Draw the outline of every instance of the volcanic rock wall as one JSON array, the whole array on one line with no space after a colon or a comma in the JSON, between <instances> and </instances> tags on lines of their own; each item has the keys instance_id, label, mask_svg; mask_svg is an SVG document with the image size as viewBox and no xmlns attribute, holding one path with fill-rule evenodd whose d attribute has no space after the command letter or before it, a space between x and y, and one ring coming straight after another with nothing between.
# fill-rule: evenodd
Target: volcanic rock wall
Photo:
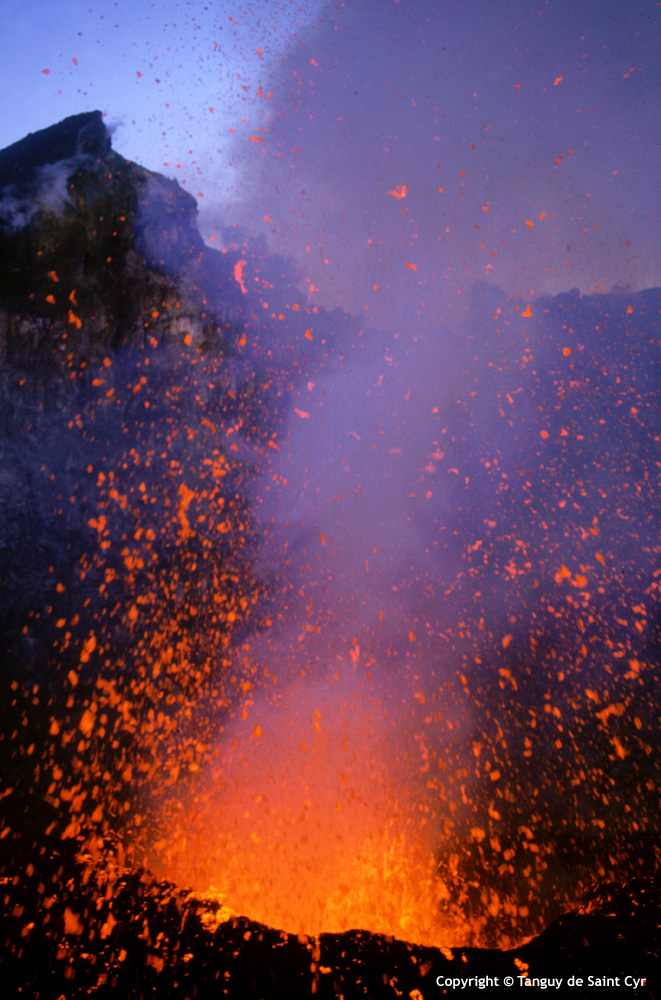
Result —
<instances>
[{"instance_id":1,"label":"volcanic rock wall","mask_svg":"<svg viewBox=\"0 0 661 1000\"><path fill-rule=\"evenodd\" d=\"M143 345L148 334L159 342L188 335L195 344L221 338L211 316L205 316L204 297L195 281L204 247L195 223L196 203L179 185L124 159L111 149L110 136L98 111L79 115L24 139L0 153L1 219L0 254L4 264L0 276L2 354L13 365L63 364L76 369L82 360L100 359L107 350Z\"/></svg>"},{"instance_id":2,"label":"volcanic rock wall","mask_svg":"<svg viewBox=\"0 0 661 1000\"><path fill-rule=\"evenodd\" d=\"M223 673L231 640L245 628L264 587L252 578L253 537L248 484L252 475L249 438L258 450L269 440L275 409L262 403L254 369L248 378L232 351L242 332L208 305L209 293L219 302L228 273L215 253L205 250L195 224L195 201L176 184L114 154L99 111L73 117L0 152L0 423L0 542L2 683L2 746L6 816L2 844L9 856L24 842L27 850L45 834L75 836L84 829L135 826L142 783L172 780L182 766L194 769L203 749L202 729L182 747L180 712L201 722L207 709L220 712L233 701L241 680Z\"/></svg>"}]
</instances>

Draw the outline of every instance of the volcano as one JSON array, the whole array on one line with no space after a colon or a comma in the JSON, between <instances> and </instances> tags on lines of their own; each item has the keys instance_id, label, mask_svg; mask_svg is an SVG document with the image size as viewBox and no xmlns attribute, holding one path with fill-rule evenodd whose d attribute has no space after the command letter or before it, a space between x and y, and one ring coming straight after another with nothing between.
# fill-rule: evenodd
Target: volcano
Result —
<instances>
[{"instance_id":1,"label":"volcano","mask_svg":"<svg viewBox=\"0 0 661 1000\"><path fill-rule=\"evenodd\" d=\"M114 153L101 113L71 117L0 152L0 643L2 647L0 859L3 898L3 976L18 996L424 997L502 985L623 986L634 996L653 996L659 980L659 533L661 289L523 298L483 283L474 284L467 319L455 332L404 345L339 310L309 305L293 265L248 237L211 250L197 230L195 200L178 185Z\"/></svg>"}]
</instances>

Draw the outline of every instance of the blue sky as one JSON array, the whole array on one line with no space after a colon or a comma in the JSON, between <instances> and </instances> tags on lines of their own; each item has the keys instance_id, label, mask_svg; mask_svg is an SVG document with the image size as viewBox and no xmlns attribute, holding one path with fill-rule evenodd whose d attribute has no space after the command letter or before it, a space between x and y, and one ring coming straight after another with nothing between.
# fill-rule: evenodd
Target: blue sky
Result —
<instances>
[{"instance_id":1,"label":"blue sky","mask_svg":"<svg viewBox=\"0 0 661 1000\"><path fill-rule=\"evenodd\" d=\"M0 72L7 103L0 125L0 146L73 113L98 107L115 128L114 147L124 155L178 179L198 198L202 233L221 246L226 227L258 236L297 262L311 298L327 306L339 305L374 321L408 318L424 326L451 314L474 280L488 280L527 297L573 287L607 289L620 282L639 288L661 283L661 231L657 214L660 147L661 67L658 56L660 6L653 0L539 0L380 0L315 0L301 4L286 0L145 2L68 0L56 8L46 0L5 0L0 15L6 53Z\"/></svg>"}]
</instances>

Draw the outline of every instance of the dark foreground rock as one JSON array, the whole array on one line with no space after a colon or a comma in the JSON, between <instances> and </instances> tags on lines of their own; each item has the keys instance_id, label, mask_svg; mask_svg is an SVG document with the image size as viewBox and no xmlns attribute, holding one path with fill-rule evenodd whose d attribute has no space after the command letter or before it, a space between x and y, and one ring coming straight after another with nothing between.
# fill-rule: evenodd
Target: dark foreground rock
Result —
<instances>
[{"instance_id":1,"label":"dark foreground rock","mask_svg":"<svg viewBox=\"0 0 661 1000\"><path fill-rule=\"evenodd\" d=\"M309 996L375 1000L402 997L426 1000L440 995L493 996L511 978L515 990L531 982L541 996L552 978L555 996L586 996L590 987L618 986L617 995L648 998L659 996L661 895L658 884L649 878L601 886L578 911L559 918L537 938L511 951L460 949L443 952L360 931L309 938L285 934L238 916L229 916L218 901L205 900L141 872L120 867L116 853L101 860L68 858L59 850L46 852L26 870L3 880L0 926L0 964L4 996L23 995L49 1000L61 997L223 997L269 1000Z\"/></svg>"}]
</instances>

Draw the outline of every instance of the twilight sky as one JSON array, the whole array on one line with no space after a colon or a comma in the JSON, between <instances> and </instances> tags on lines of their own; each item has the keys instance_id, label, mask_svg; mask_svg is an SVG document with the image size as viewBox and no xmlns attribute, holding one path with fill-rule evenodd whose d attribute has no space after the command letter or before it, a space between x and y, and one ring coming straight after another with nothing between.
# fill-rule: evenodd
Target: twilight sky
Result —
<instances>
[{"instance_id":1,"label":"twilight sky","mask_svg":"<svg viewBox=\"0 0 661 1000\"><path fill-rule=\"evenodd\" d=\"M661 228L659 224L661 65L658 52L661 5L652 0L359 0L243 0L165 0L67 0L56 8L47 0L3 0L0 19L6 52L0 70L6 105L0 124L0 147L72 113L99 108L117 129L113 143L123 155L180 180L198 198L202 233L219 244L251 234L296 260L311 301L365 315L368 321L431 323L449 315L477 277L527 296L569 288L609 288L620 282L639 288L661 283Z\"/></svg>"}]
</instances>

